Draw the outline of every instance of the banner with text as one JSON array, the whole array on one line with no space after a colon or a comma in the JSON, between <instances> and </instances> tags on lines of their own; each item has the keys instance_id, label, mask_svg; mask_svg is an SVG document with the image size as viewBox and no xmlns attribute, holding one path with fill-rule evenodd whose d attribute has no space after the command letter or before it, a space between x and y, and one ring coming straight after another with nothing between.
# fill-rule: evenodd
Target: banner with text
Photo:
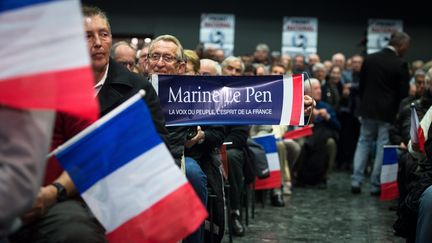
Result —
<instances>
[{"instance_id":1,"label":"banner with text","mask_svg":"<svg viewBox=\"0 0 432 243\"><path fill-rule=\"evenodd\" d=\"M368 27L367 40L367 52L368 54L376 52L387 46L390 39L391 34L396 31L403 31L403 20L377 19L369 19Z\"/></svg>"},{"instance_id":2,"label":"banner with text","mask_svg":"<svg viewBox=\"0 0 432 243\"><path fill-rule=\"evenodd\" d=\"M153 75L151 81L158 94L165 117L167 126L182 125L238 125L242 124L289 125L304 125L304 108L303 97L304 91L302 74L285 76L276 75L268 76L196 76L174 75Z\"/></svg>"},{"instance_id":3,"label":"banner with text","mask_svg":"<svg viewBox=\"0 0 432 243\"><path fill-rule=\"evenodd\" d=\"M200 42L204 44L205 49L211 48L220 49L224 50L225 57L233 55L234 45L235 16L231 14L210 14L204 13L201 15L200 36Z\"/></svg>"},{"instance_id":4,"label":"banner with text","mask_svg":"<svg viewBox=\"0 0 432 243\"><path fill-rule=\"evenodd\" d=\"M302 17L284 17L283 21L282 40L282 54L288 54L292 56L299 54L303 54L306 58L310 54L317 53L317 46L318 24L318 18Z\"/></svg>"}]
</instances>

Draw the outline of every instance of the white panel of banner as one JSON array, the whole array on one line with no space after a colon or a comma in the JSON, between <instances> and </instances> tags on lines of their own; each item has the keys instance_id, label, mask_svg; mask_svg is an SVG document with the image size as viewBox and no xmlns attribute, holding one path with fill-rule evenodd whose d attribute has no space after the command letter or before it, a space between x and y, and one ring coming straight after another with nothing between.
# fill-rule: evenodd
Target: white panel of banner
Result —
<instances>
[{"instance_id":1,"label":"white panel of banner","mask_svg":"<svg viewBox=\"0 0 432 243\"><path fill-rule=\"evenodd\" d=\"M368 54L376 52L387 46L390 39L391 34L395 31L403 31L403 20L381 19L369 19L368 23L367 44L367 52Z\"/></svg>"},{"instance_id":2,"label":"white panel of banner","mask_svg":"<svg viewBox=\"0 0 432 243\"><path fill-rule=\"evenodd\" d=\"M225 56L232 55L234 48L235 21L235 15L231 14L214 14L204 13L201 15L200 36L200 42L204 44L204 48L219 48L224 50Z\"/></svg>"}]
</instances>

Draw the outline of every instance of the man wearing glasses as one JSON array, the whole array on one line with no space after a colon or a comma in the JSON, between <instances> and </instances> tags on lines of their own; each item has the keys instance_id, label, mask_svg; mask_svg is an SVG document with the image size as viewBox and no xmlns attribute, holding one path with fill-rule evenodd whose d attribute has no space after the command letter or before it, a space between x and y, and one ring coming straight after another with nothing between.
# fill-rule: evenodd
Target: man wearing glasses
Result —
<instances>
[{"instance_id":1,"label":"man wearing glasses","mask_svg":"<svg viewBox=\"0 0 432 243\"><path fill-rule=\"evenodd\" d=\"M217 164L221 162L214 159L218 157L217 150L223 143L225 135L223 126L207 126L189 127L181 126L179 127L169 127L170 139L169 139L171 151L177 163L185 156L185 160L186 176L204 205L207 205L207 184L216 195L216 205L221 205L223 210L223 203L222 188L214 186L217 178L212 177L212 169L216 167L218 171ZM184 54L182 45L176 37L169 35L162 35L153 40L149 48L149 52L147 64L149 74L159 74L184 75L186 71L186 59ZM204 242L204 224L199 229L184 240L182 242ZM223 230L224 216L214 211L213 224L217 224L219 231L218 236L223 235ZM196 136L188 137L190 129L196 130Z\"/></svg>"}]
</instances>

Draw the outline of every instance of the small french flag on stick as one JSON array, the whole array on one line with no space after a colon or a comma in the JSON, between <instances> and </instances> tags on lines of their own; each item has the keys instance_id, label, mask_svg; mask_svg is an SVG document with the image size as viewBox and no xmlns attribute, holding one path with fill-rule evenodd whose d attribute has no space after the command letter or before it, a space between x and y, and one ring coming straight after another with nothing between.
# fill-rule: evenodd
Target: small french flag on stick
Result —
<instances>
[{"instance_id":1,"label":"small french flag on stick","mask_svg":"<svg viewBox=\"0 0 432 243\"><path fill-rule=\"evenodd\" d=\"M252 137L258 144L262 145L266 153L266 157L268 162L270 172L270 176L264 179L256 179L255 189L258 190L266 189L281 188L281 177L280 164L278 155L277 151L276 140L274 134L267 134L265 135L256 136Z\"/></svg>"},{"instance_id":2,"label":"small french flag on stick","mask_svg":"<svg viewBox=\"0 0 432 243\"><path fill-rule=\"evenodd\" d=\"M411 142L418 145L421 152L424 153L424 149L425 139L424 132L422 128L419 123L419 119L416 111L414 103L412 103L411 106L411 117L410 136Z\"/></svg>"},{"instance_id":3,"label":"small french flag on stick","mask_svg":"<svg viewBox=\"0 0 432 243\"><path fill-rule=\"evenodd\" d=\"M397 199L399 196L398 185L397 181L398 163L397 148L398 150L399 146L393 145L384 145L384 151L383 160L380 179L381 181L381 189L380 200L384 201Z\"/></svg>"},{"instance_id":4,"label":"small french flag on stick","mask_svg":"<svg viewBox=\"0 0 432 243\"><path fill-rule=\"evenodd\" d=\"M154 127L147 107L139 93L87 128L53 152L64 168L68 172L81 195L93 213L106 230L106 234L109 242L176 242L184 238L197 229L207 216L207 211L190 184L175 163L167 147L161 140Z\"/></svg>"}]
</instances>

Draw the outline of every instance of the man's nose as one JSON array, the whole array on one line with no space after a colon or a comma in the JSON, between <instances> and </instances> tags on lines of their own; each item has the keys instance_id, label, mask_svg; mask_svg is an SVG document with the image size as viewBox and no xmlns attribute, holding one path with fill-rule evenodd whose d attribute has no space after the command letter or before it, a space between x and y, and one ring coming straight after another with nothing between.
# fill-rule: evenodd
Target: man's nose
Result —
<instances>
[{"instance_id":1,"label":"man's nose","mask_svg":"<svg viewBox=\"0 0 432 243\"><path fill-rule=\"evenodd\" d=\"M99 35L97 33L95 36L94 42L94 46L101 46L101 40Z\"/></svg>"}]
</instances>

